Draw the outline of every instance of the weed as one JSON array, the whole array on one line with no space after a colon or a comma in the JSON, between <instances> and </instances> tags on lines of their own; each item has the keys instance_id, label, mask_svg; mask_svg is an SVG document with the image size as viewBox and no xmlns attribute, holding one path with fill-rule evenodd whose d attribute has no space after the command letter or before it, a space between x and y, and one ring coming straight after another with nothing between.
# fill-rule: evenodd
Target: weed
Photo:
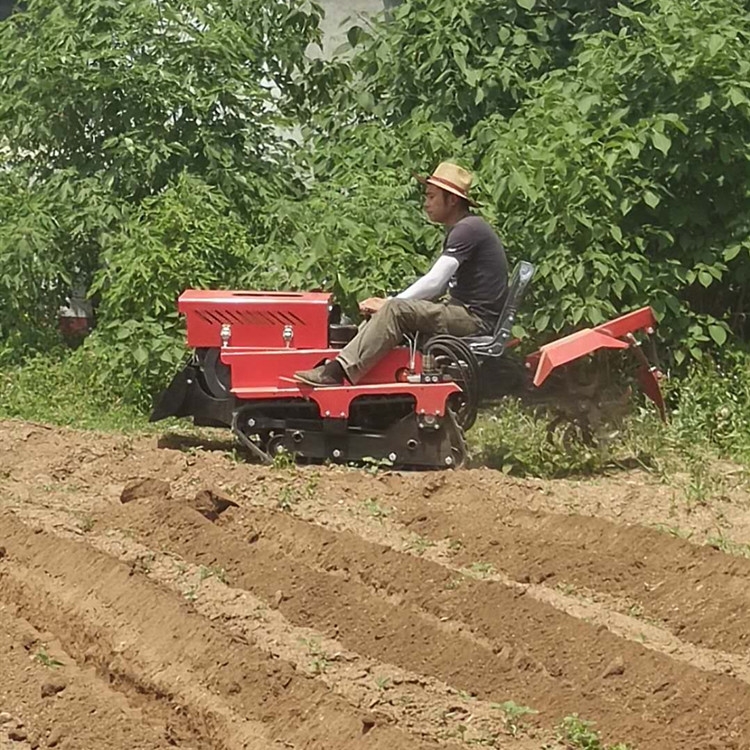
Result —
<instances>
[{"instance_id":1,"label":"weed","mask_svg":"<svg viewBox=\"0 0 750 750\"><path fill-rule=\"evenodd\" d=\"M423 555L426 550L435 545L432 541L420 536L417 536L409 542L406 549L413 552L418 556Z\"/></svg>"},{"instance_id":2,"label":"weed","mask_svg":"<svg viewBox=\"0 0 750 750\"><path fill-rule=\"evenodd\" d=\"M40 648L37 652L34 657L36 661L48 668L54 668L63 666L63 663L56 659L50 656L44 648Z\"/></svg>"},{"instance_id":3,"label":"weed","mask_svg":"<svg viewBox=\"0 0 750 750\"><path fill-rule=\"evenodd\" d=\"M279 492L277 500L277 505L281 510L290 511L298 500L295 494L293 487L290 485L284 485Z\"/></svg>"},{"instance_id":4,"label":"weed","mask_svg":"<svg viewBox=\"0 0 750 750\"><path fill-rule=\"evenodd\" d=\"M227 576L224 568L211 566L208 567L204 566L200 566L199 571L199 577L201 582L209 578L214 577L223 583L227 584Z\"/></svg>"},{"instance_id":5,"label":"weed","mask_svg":"<svg viewBox=\"0 0 750 750\"><path fill-rule=\"evenodd\" d=\"M240 451L237 447L234 447L229 450L223 452L224 457L229 461L234 464L239 464L244 463L243 457Z\"/></svg>"},{"instance_id":6,"label":"weed","mask_svg":"<svg viewBox=\"0 0 750 750\"><path fill-rule=\"evenodd\" d=\"M294 455L286 450L282 450L275 453L272 458L272 466L275 471L291 471L296 467Z\"/></svg>"},{"instance_id":7,"label":"weed","mask_svg":"<svg viewBox=\"0 0 750 750\"><path fill-rule=\"evenodd\" d=\"M580 718L576 713L564 718L558 729L558 738L567 743L568 747L578 750L630 750L629 746L623 743L618 743L608 746L603 744L597 732L592 728L593 724Z\"/></svg>"},{"instance_id":8,"label":"weed","mask_svg":"<svg viewBox=\"0 0 750 750\"><path fill-rule=\"evenodd\" d=\"M377 459L369 456L361 458L361 463L365 465L364 471L371 475L375 475L380 471L392 468L394 465L393 461L386 458ZM361 465L353 465L354 468L360 469Z\"/></svg>"},{"instance_id":9,"label":"weed","mask_svg":"<svg viewBox=\"0 0 750 750\"><path fill-rule=\"evenodd\" d=\"M469 567L469 572L475 576L480 578L484 578L495 573L494 567L491 563L479 562L475 562Z\"/></svg>"},{"instance_id":10,"label":"weed","mask_svg":"<svg viewBox=\"0 0 750 750\"><path fill-rule=\"evenodd\" d=\"M693 531L681 529L676 526L667 526L663 524L657 524L654 528L673 537L688 540L693 536Z\"/></svg>"},{"instance_id":11,"label":"weed","mask_svg":"<svg viewBox=\"0 0 750 750\"><path fill-rule=\"evenodd\" d=\"M448 550L452 553L457 553L462 550L463 546L463 541L456 539L451 539L448 545Z\"/></svg>"},{"instance_id":12,"label":"weed","mask_svg":"<svg viewBox=\"0 0 750 750\"><path fill-rule=\"evenodd\" d=\"M642 618L644 614L644 610L641 604L635 603L630 605L627 611L628 616L638 619Z\"/></svg>"},{"instance_id":13,"label":"weed","mask_svg":"<svg viewBox=\"0 0 750 750\"><path fill-rule=\"evenodd\" d=\"M388 689L391 685L391 677L381 677L376 678L376 685L380 691L384 691Z\"/></svg>"},{"instance_id":14,"label":"weed","mask_svg":"<svg viewBox=\"0 0 750 750\"><path fill-rule=\"evenodd\" d=\"M196 601L198 597L198 585L194 584L188 588L184 594L184 598L189 601L192 602Z\"/></svg>"},{"instance_id":15,"label":"weed","mask_svg":"<svg viewBox=\"0 0 750 750\"><path fill-rule=\"evenodd\" d=\"M571 583L567 582L561 582L556 585L557 590L567 596L573 596L577 593L577 589L575 585Z\"/></svg>"},{"instance_id":16,"label":"weed","mask_svg":"<svg viewBox=\"0 0 750 750\"><path fill-rule=\"evenodd\" d=\"M720 532L718 535L707 538L705 544L726 554L746 557L750 558L750 544L738 543L733 541Z\"/></svg>"},{"instance_id":17,"label":"weed","mask_svg":"<svg viewBox=\"0 0 750 750\"><path fill-rule=\"evenodd\" d=\"M382 521L389 515L390 511L389 511L378 504L373 498L364 502L364 506L370 516L378 520Z\"/></svg>"},{"instance_id":18,"label":"weed","mask_svg":"<svg viewBox=\"0 0 750 750\"><path fill-rule=\"evenodd\" d=\"M330 658L323 650L318 640L314 638L309 639L302 639L302 642L307 648L308 653L312 658L310 662L310 669L315 674L324 674L330 664Z\"/></svg>"},{"instance_id":19,"label":"weed","mask_svg":"<svg viewBox=\"0 0 750 750\"><path fill-rule=\"evenodd\" d=\"M497 708L503 712L503 723L505 728L513 737L517 736L523 717L529 715L537 714L539 712L527 706L516 704L512 699L499 704L492 704L492 708Z\"/></svg>"},{"instance_id":20,"label":"weed","mask_svg":"<svg viewBox=\"0 0 750 750\"><path fill-rule=\"evenodd\" d=\"M96 521L89 515L84 515L79 518L76 525L82 532L87 533L91 531L94 527Z\"/></svg>"}]
</instances>

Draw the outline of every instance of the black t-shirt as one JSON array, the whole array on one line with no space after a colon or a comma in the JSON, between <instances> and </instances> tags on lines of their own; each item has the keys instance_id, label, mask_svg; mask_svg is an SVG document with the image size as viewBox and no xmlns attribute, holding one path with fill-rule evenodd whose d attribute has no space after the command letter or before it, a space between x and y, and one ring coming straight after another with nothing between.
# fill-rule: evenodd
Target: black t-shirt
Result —
<instances>
[{"instance_id":1,"label":"black t-shirt","mask_svg":"<svg viewBox=\"0 0 750 750\"><path fill-rule=\"evenodd\" d=\"M460 265L449 284L449 292L452 302L460 303L482 319L486 329L493 329L502 310L507 295L508 279L508 269L505 251L499 238L487 222L479 216L469 215L458 222L448 231L443 247L443 255L457 259Z\"/></svg>"}]
</instances>

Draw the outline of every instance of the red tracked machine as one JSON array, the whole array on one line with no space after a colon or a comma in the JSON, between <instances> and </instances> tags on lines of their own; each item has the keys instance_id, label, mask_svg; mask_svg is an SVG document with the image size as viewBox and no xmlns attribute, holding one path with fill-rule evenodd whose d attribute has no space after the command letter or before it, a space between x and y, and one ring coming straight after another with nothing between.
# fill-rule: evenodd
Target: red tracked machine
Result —
<instances>
[{"instance_id":1,"label":"red tracked machine","mask_svg":"<svg viewBox=\"0 0 750 750\"><path fill-rule=\"evenodd\" d=\"M313 388L292 380L296 371L310 369L330 358L356 334L357 326L340 324L340 312L329 293L314 293L187 290L179 297L178 308L187 319L187 343L194 351L190 361L160 397L150 418L153 422L170 416L192 417L197 425L230 427L239 440L260 460L268 463L277 452L287 451L302 459L350 462L369 458L409 467L456 467L467 458L463 433L474 424L480 401L512 394L531 402L549 404L562 397L579 405L568 421L578 424L585 437L588 429L582 420L602 394L597 383L571 383L571 366L600 350L628 350L636 354L636 377L644 391L664 416L658 369L649 363L635 334L652 334L656 319L648 306L599 326L582 330L546 345L522 361L508 355L517 308L533 275L533 266L522 261L513 273L504 310L493 334L460 339L445 335L409 340L389 353L355 386Z\"/></svg>"}]
</instances>

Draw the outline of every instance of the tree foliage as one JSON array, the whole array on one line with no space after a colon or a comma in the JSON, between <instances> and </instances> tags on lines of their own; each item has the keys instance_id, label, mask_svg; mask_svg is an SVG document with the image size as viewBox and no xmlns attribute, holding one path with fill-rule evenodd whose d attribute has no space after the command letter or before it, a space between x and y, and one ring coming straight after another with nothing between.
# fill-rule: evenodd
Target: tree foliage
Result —
<instances>
[{"instance_id":1,"label":"tree foliage","mask_svg":"<svg viewBox=\"0 0 750 750\"><path fill-rule=\"evenodd\" d=\"M0 22L0 340L0 351L17 356L52 346L55 311L74 287L86 290L98 308L99 329L76 355L87 371L123 381L122 393L140 404L180 356L174 298L186 286L331 289L349 309L364 295L396 291L425 269L439 248L440 232L425 221L412 171L428 172L441 159L455 160L476 171L480 212L497 226L513 260L530 259L539 268L521 322L535 341L646 304L654 305L677 364L745 336L749 274L750 14L741 0L635 0L631 3L535 0L408 0L390 12L391 20L349 30L349 49L331 61L307 59L306 48L319 40L320 8L304 0L129 0L31 0L26 10Z\"/></svg>"},{"instance_id":2,"label":"tree foliage","mask_svg":"<svg viewBox=\"0 0 750 750\"><path fill-rule=\"evenodd\" d=\"M284 190L292 173L284 131L296 111L298 77L306 65L305 48L319 39L320 8L312 4L285 0L218 0L209 4L195 0L30 0L27 9L0 22L0 179L3 187L0 214L0 297L11 302L0 314L0 337L7 338L23 327L44 329L62 300L75 288L95 292L107 308L134 315L147 312L134 303L124 307L116 287L112 292L119 300L107 305L108 285L116 273L107 265L125 257L116 246L135 233L132 222L148 223L153 214L152 196L159 202L188 174L198 197L211 187L221 191L226 207L241 216L245 234L262 231L262 208L268 199ZM180 268L180 248L163 235L163 257L170 255L173 267ZM182 206L200 224L203 207L191 198ZM192 283L194 269L186 268L176 287ZM225 265L220 261L209 278L217 279ZM149 306L158 290L144 291ZM161 230L141 227L143 234L153 236ZM124 278L138 276L138 270L126 269Z\"/></svg>"}]
</instances>

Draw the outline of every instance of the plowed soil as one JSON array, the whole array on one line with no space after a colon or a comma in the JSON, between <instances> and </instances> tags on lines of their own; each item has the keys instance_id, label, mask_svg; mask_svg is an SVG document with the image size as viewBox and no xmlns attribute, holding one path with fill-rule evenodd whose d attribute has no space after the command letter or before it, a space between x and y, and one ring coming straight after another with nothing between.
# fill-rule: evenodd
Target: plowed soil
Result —
<instances>
[{"instance_id":1,"label":"plowed soil","mask_svg":"<svg viewBox=\"0 0 750 750\"><path fill-rule=\"evenodd\" d=\"M519 481L488 470L406 474L335 467L257 467L242 462L227 442L200 444L188 437L131 437L80 432L21 422L0 422L0 748L132 749L137 748L387 750L493 747L532 750L573 747L560 737L560 723L574 714L594 723L604 743L663 750L750 750L750 560L703 544L709 536L726 551L750 542L750 497L730 467L717 495L692 502L678 476L666 480L633 472L587 481Z\"/></svg>"}]
</instances>

